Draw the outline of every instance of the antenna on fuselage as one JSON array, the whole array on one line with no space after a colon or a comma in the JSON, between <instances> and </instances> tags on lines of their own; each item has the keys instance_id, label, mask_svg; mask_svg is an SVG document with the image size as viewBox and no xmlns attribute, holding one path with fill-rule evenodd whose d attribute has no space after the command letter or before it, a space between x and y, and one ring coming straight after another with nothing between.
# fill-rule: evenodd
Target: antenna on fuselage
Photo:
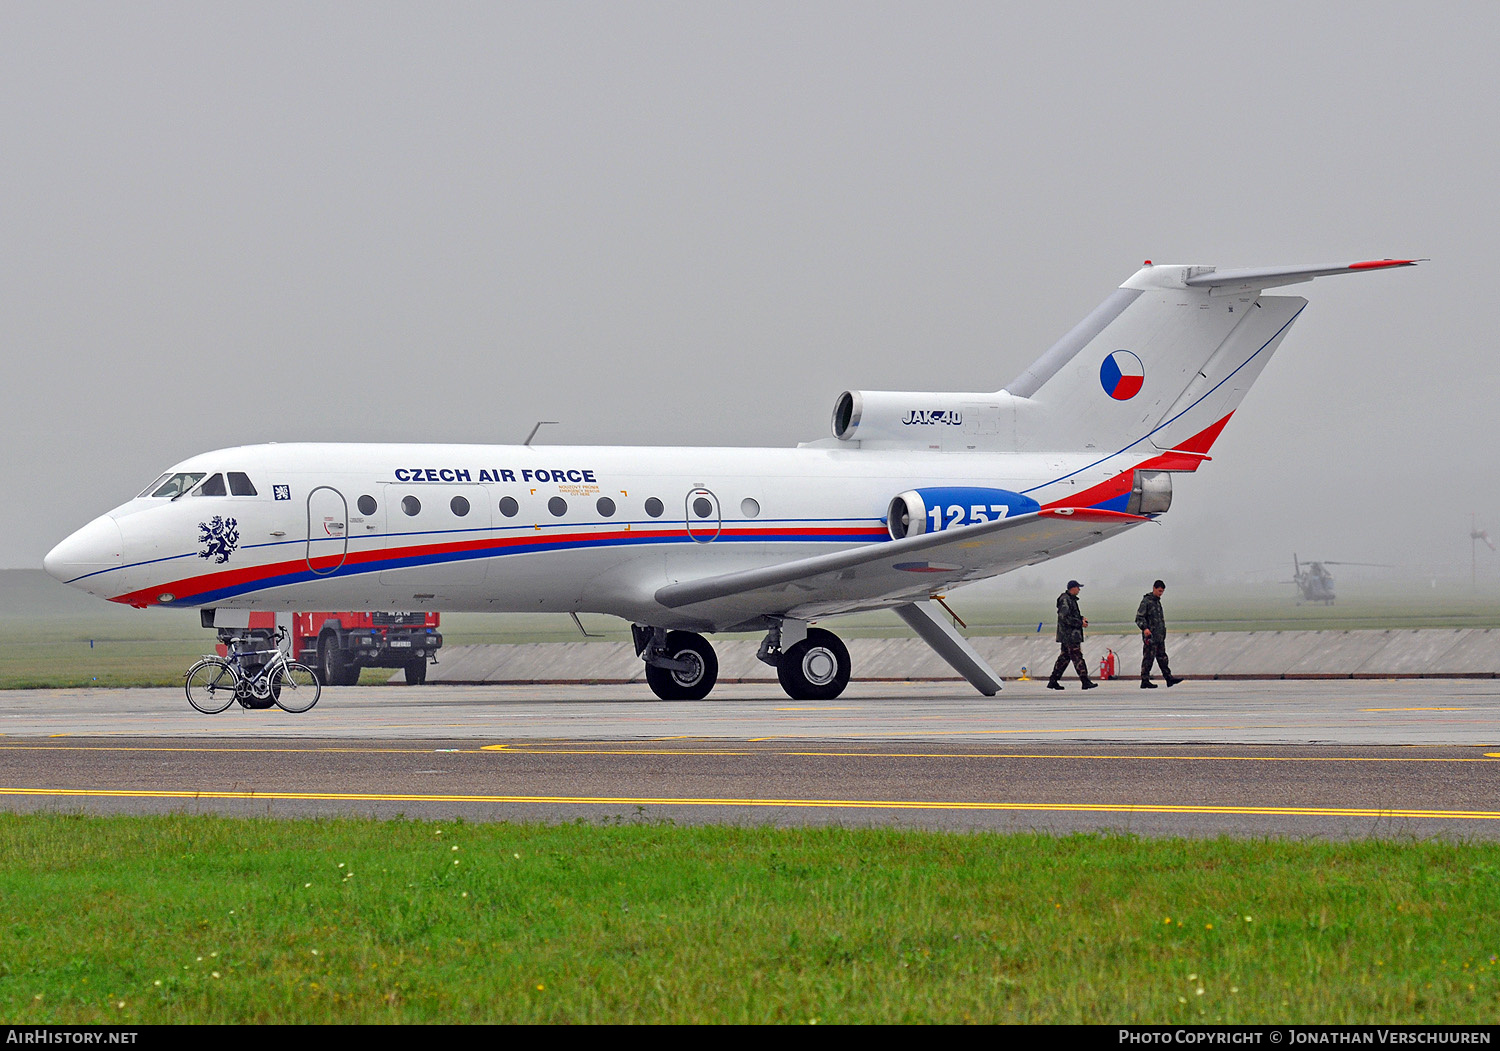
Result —
<instances>
[{"instance_id":1,"label":"antenna on fuselage","mask_svg":"<svg viewBox=\"0 0 1500 1051\"><path fill-rule=\"evenodd\" d=\"M570 611L569 615L581 633L586 638L604 638L605 636L587 631L581 621L577 613Z\"/></svg>"},{"instance_id":2,"label":"antenna on fuselage","mask_svg":"<svg viewBox=\"0 0 1500 1051\"><path fill-rule=\"evenodd\" d=\"M537 422L529 434L522 446L529 446L542 425L556 425L561 421L549 421L543 420Z\"/></svg>"}]
</instances>

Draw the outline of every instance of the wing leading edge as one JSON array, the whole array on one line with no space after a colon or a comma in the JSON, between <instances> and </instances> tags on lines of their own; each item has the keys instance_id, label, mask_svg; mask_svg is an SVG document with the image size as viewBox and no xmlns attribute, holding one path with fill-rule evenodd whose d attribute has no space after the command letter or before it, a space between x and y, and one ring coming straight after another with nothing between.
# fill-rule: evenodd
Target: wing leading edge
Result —
<instances>
[{"instance_id":1,"label":"wing leading edge","mask_svg":"<svg viewBox=\"0 0 1500 1051\"><path fill-rule=\"evenodd\" d=\"M816 607L823 615L908 601L954 584L1006 571L1091 544L1146 521L1148 517L1089 508L1052 508L1029 514L912 537L870 544L843 551L667 585L655 592L656 601L669 608L700 607L691 612L716 621L731 622L763 614L783 614L796 608Z\"/></svg>"}]
</instances>

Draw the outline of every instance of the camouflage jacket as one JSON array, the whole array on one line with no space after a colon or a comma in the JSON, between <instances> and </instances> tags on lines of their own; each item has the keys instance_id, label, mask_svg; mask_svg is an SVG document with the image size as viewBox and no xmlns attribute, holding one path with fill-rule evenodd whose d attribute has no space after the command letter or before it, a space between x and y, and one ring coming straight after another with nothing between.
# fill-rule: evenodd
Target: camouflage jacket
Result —
<instances>
[{"instance_id":1,"label":"camouflage jacket","mask_svg":"<svg viewBox=\"0 0 1500 1051\"><path fill-rule=\"evenodd\" d=\"M1084 620L1076 597L1065 591L1057 598L1057 620L1056 641L1066 644L1068 643L1081 644L1084 638L1083 624Z\"/></svg>"},{"instance_id":2,"label":"camouflage jacket","mask_svg":"<svg viewBox=\"0 0 1500 1051\"><path fill-rule=\"evenodd\" d=\"M1153 591L1144 594L1135 617L1135 624L1142 630L1149 628L1153 639L1158 641L1166 638L1166 627L1164 613L1160 599Z\"/></svg>"}]
</instances>

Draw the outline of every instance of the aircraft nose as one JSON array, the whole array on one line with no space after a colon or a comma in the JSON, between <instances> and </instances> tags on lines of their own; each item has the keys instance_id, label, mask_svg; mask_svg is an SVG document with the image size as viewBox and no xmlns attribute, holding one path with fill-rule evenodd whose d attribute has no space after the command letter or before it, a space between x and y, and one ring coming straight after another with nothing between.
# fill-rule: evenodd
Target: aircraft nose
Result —
<instances>
[{"instance_id":1,"label":"aircraft nose","mask_svg":"<svg viewBox=\"0 0 1500 1051\"><path fill-rule=\"evenodd\" d=\"M65 583L73 583L80 578L106 569L117 568L122 564L123 537L118 524L112 517L106 515L95 519L69 536L51 550L44 558L44 569L53 577Z\"/></svg>"}]
</instances>

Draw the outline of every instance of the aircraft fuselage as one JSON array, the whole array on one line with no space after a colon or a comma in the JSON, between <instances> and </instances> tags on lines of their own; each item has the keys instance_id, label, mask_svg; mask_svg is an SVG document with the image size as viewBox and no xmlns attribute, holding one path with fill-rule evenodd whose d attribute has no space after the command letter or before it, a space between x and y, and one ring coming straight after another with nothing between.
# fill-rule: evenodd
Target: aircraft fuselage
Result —
<instances>
[{"instance_id":1,"label":"aircraft fuselage","mask_svg":"<svg viewBox=\"0 0 1500 1051\"><path fill-rule=\"evenodd\" d=\"M89 524L47 556L49 572L93 594L133 606L305 609L431 608L451 611L608 613L641 623L713 631L731 626L661 606L653 595L668 583L771 564L889 539L886 512L894 495L917 487L977 487L1018 493L1042 506L1067 506L1142 460L1128 451L1106 458L1059 454L951 453L804 447L793 449L281 444L219 450L182 461L168 475L244 475L256 495L141 495ZM962 506L963 525L1000 517L1010 509L985 503ZM822 616L858 602L826 595L816 603ZM913 594L925 594L928 582L914 571ZM952 524L954 508L943 508L944 525Z\"/></svg>"}]
</instances>

